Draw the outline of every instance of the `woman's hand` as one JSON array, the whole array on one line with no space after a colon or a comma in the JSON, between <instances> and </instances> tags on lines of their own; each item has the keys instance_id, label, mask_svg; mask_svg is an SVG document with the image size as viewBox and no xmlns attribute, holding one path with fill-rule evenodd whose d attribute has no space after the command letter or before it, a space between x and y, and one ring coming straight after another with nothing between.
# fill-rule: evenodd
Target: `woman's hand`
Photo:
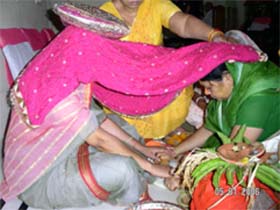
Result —
<instances>
[{"instance_id":1,"label":"woman's hand","mask_svg":"<svg viewBox=\"0 0 280 210\"><path fill-rule=\"evenodd\" d=\"M173 153L173 148L168 146L169 147L149 147L143 146L143 148L141 150L142 153L147 157L152 159L158 163L159 162L160 162L163 156L171 156L171 158Z\"/></svg>"},{"instance_id":2,"label":"woman's hand","mask_svg":"<svg viewBox=\"0 0 280 210\"><path fill-rule=\"evenodd\" d=\"M236 44L238 43L238 41L232 37L228 36L224 36L226 35L221 31L216 29L212 29L208 34L208 41L211 42L220 42Z\"/></svg>"},{"instance_id":3,"label":"woman's hand","mask_svg":"<svg viewBox=\"0 0 280 210\"><path fill-rule=\"evenodd\" d=\"M164 181L165 186L169 189L169 190L174 191L180 187L180 181L181 181L179 176L171 176L173 177L166 178Z\"/></svg>"},{"instance_id":4,"label":"woman's hand","mask_svg":"<svg viewBox=\"0 0 280 210\"><path fill-rule=\"evenodd\" d=\"M171 176L169 172L170 172L170 167L156 164L151 164L150 169L146 170L149 172L153 175L159 177L166 178L170 178Z\"/></svg>"},{"instance_id":5,"label":"woman's hand","mask_svg":"<svg viewBox=\"0 0 280 210\"><path fill-rule=\"evenodd\" d=\"M226 42L224 43L228 42L227 38L223 35L222 34L214 36L212 40L210 41L215 42Z\"/></svg>"},{"instance_id":6,"label":"woman's hand","mask_svg":"<svg viewBox=\"0 0 280 210\"><path fill-rule=\"evenodd\" d=\"M212 42L221 42L228 43L237 44L238 42L238 41L231 37L226 37L225 35L221 34L213 37Z\"/></svg>"}]
</instances>

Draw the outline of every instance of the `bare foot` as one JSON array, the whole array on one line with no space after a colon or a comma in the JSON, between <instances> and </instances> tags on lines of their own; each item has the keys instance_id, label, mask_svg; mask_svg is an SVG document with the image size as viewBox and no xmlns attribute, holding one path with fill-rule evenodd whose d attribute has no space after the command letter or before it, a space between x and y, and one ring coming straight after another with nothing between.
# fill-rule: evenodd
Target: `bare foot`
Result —
<instances>
[{"instance_id":1,"label":"bare foot","mask_svg":"<svg viewBox=\"0 0 280 210\"><path fill-rule=\"evenodd\" d=\"M180 187L180 182L181 180L179 176L174 176L170 178L166 178L164 181L164 183L169 190L174 191Z\"/></svg>"}]
</instances>

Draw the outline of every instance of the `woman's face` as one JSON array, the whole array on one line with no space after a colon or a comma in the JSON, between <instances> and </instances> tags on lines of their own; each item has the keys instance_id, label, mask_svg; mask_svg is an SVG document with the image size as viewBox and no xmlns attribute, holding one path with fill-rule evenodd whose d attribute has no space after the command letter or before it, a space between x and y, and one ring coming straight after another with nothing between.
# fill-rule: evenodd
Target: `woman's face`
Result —
<instances>
[{"instance_id":1,"label":"woman's face","mask_svg":"<svg viewBox=\"0 0 280 210\"><path fill-rule=\"evenodd\" d=\"M120 1L123 5L124 6L128 8L133 9L137 8L142 4L143 0L120 0Z\"/></svg>"},{"instance_id":2,"label":"woman's face","mask_svg":"<svg viewBox=\"0 0 280 210\"><path fill-rule=\"evenodd\" d=\"M232 90L234 85L232 77L229 73L227 73L222 76L222 80L220 81L200 81L200 84L204 87L204 91L205 95L209 95L213 98L219 100L223 100L229 98L230 94L231 96Z\"/></svg>"}]
</instances>

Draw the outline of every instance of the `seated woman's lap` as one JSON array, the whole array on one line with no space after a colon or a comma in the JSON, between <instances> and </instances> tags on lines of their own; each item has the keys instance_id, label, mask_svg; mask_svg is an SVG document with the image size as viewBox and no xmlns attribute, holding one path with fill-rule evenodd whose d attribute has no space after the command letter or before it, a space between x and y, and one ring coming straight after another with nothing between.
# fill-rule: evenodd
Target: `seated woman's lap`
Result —
<instances>
[{"instance_id":1,"label":"seated woman's lap","mask_svg":"<svg viewBox=\"0 0 280 210\"><path fill-rule=\"evenodd\" d=\"M22 194L18 197L22 200L29 206L37 208L49 209L73 207L83 207L101 204L101 200L97 199L90 191L82 179L78 170L78 164L75 151L73 154L60 164L54 167L44 175ZM142 193L145 191L146 183L143 172L138 166L136 162L130 158L96 151L89 156L92 172L98 184L110 193L108 202L116 204L126 204L137 201Z\"/></svg>"},{"instance_id":2,"label":"seated woman's lap","mask_svg":"<svg viewBox=\"0 0 280 210\"><path fill-rule=\"evenodd\" d=\"M136 202L144 191L146 190L146 179L144 175L144 172L132 158L122 156L118 155L115 155L99 152L94 155L91 155L90 158L91 167L95 178L99 185L103 187L106 191L110 192L109 199L111 203L126 204Z\"/></svg>"}]
</instances>

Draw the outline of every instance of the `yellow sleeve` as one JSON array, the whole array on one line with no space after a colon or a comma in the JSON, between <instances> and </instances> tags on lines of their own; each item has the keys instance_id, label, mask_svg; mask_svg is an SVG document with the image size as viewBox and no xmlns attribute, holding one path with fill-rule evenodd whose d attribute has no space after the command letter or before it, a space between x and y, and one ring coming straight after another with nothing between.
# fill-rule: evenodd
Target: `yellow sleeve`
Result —
<instances>
[{"instance_id":1,"label":"yellow sleeve","mask_svg":"<svg viewBox=\"0 0 280 210\"><path fill-rule=\"evenodd\" d=\"M181 11L179 7L178 7L173 3L169 0L159 0L159 5L157 7L159 14L161 14L161 18L162 24L164 27L169 28L169 20L176 12Z\"/></svg>"},{"instance_id":2,"label":"yellow sleeve","mask_svg":"<svg viewBox=\"0 0 280 210\"><path fill-rule=\"evenodd\" d=\"M99 6L99 9L101 9L105 11L107 11L107 9L111 7L111 5L110 7L111 2L106 2Z\"/></svg>"},{"instance_id":3,"label":"yellow sleeve","mask_svg":"<svg viewBox=\"0 0 280 210\"><path fill-rule=\"evenodd\" d=\"M106 2L99 7L99 9L100 9L114 15L116 15L115 12L116 14L116 10L112 2L111 1L107 1L109 2Z\"/></svg>"}]
</instances>

